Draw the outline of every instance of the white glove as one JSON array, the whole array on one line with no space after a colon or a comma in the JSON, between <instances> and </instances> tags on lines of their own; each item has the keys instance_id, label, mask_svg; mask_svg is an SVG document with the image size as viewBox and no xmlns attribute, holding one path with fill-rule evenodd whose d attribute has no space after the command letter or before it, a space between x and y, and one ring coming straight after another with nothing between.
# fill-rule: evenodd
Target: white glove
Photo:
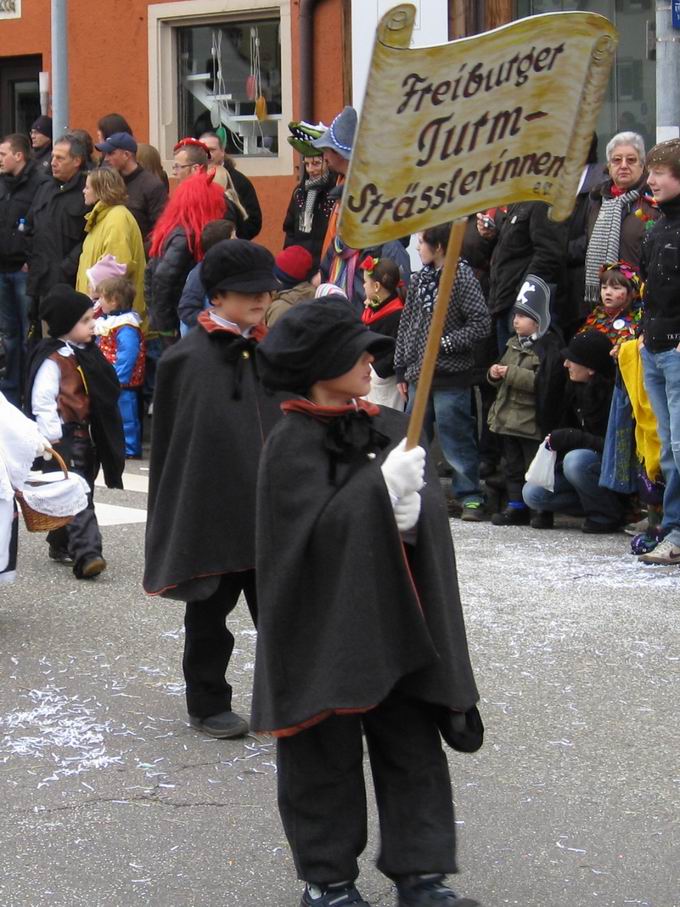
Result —
<instances>
[{"instance_id":1,"label":"white glove","mask_svg":"<svg viewBox=\"0 0 680 907\"><path fill-rule=\"evenodd\" d=\"M398 529L403 533L413 528L418 521L421 507L421 497L416 491L401 498L397 503L393 505L393 510Z\"/></svg>"},{"instance_id":2,"label":"white glove","mask_svg":"<svg viewBox=\"0 0 680 907\"><path fill-rule=\"evenodd\" d=\"M50 450L52 446L51 442L41 435L40 434L36 447L36 457L42 456L43 460L48 460L52 458Z\"/></svg>"},{"instance_id":3,"label":"white glove","mask_svg":"<svg viewBox=\"0 0 680 907\"><path fill-rule=\"evenodd\" d=\"M384 480L391 496L397 500L420 490L424 486L425 451L422 447L418 446L408 451L405 450L406 439L403 440L389 453L381 467Z\"/></svg>"}]
</instances>

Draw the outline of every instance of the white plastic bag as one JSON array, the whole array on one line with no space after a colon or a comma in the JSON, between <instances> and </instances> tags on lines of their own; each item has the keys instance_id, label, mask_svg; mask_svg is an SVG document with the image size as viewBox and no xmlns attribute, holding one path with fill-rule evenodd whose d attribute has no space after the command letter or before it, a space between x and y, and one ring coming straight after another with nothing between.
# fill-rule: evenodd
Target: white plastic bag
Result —
<instances>
[{"instance_id":1,"label":"white plastic bag","mask_svg":"<svg viewBox=\"0 0 680 907\"><path fill-rule=\"evenodd\" d=\"M532 484L537 485L551 492L554 492L555 470L555 465L557 456L556 452L548 449L543 442L539 448L534 458L529 466L525 476L526 481Z\"/></svg>"}]
</instances>

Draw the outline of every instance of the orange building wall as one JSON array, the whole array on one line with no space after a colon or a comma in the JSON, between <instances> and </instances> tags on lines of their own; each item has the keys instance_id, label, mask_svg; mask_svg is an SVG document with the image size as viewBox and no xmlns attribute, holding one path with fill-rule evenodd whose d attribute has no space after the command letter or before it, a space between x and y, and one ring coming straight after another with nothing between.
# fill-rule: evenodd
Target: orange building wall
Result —
<instances>
[{"instance_id":1,"label":"orange building wall","mask_svg":"<svg viewBox=\"0 0 680 907\"><path fill-rule=\"evenodd\" d=\"M139 141L149 141L148 74L148 6L161 0L117 0L113 3L100 0L68 0L70 126L87 129L94 137L98 119L105 114L116 112L123 114L130 123ZM328 122L342 107L346 88L343 84L343 0L321 0L315 10L314 91L315 118ZM42 54L43 69L50 71L51 64L50 0L23 0L21 20L0 20L0 57ZM281 248L283 236L281 227L291 192L297 180L297 173L288 177L262 177L253 179L263 211L264 225L258 240L275 252ZM298 28L299 0L291 0L294 96L294 116L298 116Z\"/></svg>"}]
</instances>

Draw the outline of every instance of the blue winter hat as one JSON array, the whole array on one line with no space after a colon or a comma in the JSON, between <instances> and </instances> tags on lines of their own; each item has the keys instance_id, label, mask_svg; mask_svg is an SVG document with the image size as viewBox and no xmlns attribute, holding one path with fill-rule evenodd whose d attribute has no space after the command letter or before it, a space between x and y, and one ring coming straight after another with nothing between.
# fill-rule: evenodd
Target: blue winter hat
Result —
<instances>
[{"instance_id":1,"label":"blue winter hat","mask_svg":"<svg viewBox=\"0 0 680 907\"><path fill-rule=\"evenodd\" d=\"M335 151L346 160L350 160L357 124L357 112L350 106L345 106L343 110L335 117L330 126L321 136L310 143L314 148L321 150L327 148Z\"/></svg>"},{"instance_id":2,"label":"blue winter hat","mask_svg":"<svg viewBox=\"0 0 680 907\"><path fill-rule=\"evenodd\" d=\"M538 325L536 340L541 337L547 332L550 325L550 288L542 278L532 274L527 274L520 289L512 309L513 314L517 312L533 319Z\"/></svg>"}]
</instances>

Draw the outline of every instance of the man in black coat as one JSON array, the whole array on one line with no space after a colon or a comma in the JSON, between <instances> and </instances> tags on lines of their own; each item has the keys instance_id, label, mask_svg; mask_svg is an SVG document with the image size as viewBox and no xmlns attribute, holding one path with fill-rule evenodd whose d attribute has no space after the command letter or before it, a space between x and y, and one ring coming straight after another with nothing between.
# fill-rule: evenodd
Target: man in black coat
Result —
<instances>
[{"instance_id":1,"label":"man in black coat","mask_svg":"<svg viewBox=\"0 0 680 907\"><path fill-rule=\"evenodd\" d=\"M204 143L209 150L211 163L214 167L224 167L227 171L242 206L247 216L243 217L238 210L232 212L236 223L236 234L238 238L253 240L260 232L262 227L262 213L255 188L250 180L241 172L237 169L233 159L226 154L222 139L216 133L210 132L202 135L200 140Z\"/></svg>"},{"instance_id":2,"label":"man in black coat","mask_svg":"<svg viewBox=\"0 0 680 907\"><path fill-rule=\"evenodd\" d=\"M87 153L82 141L70 133L65 133L54 145L52 157L52 176L39 187L27 217L27 231L30 239L29 268L27 292L34 300L34 310L54 285L64 283L74 286L85 233L85 215L91 208L84 203L83 192L87 175L85 168Z\"/></svg>"},{"instance_id":3,"label":"man in black coat","mask_svg":"<svg viewBox=\"0 0 680 907\"><path fill-rule=\"evenodd\" d=\"M567 244L567 231L565 225L549 220L548 205L542 202L521 202L510 205L499 228L478 216L478 229L483 238L497 239L491 260L488 302L489 310L495 322L499 353L501 356L511 335L510 312L527 274L533 274L543 279L546 284L556 286L556 290L552 294L554 309L551 313L551 321L559 326L562 298L566 290L565 277L565 267Z\"/></svg>"},{"instance_id":4,"label":"man in black coat","mask_svg":"<svg viewBox=\"0 0 680 907\"><path fill-rule=\"evenodd\" d=\"M30 301L26 291L28 246L26 223L27 214L38 188L45 178L39 167L31 159L31 148L26 136L19 134L10 134L0 142L0 331L3 336L7 360L5 377L0 381L0 388L13 404L20 406L21 379L25 356L28 330Z\"/></svg>"}]
</instances>

